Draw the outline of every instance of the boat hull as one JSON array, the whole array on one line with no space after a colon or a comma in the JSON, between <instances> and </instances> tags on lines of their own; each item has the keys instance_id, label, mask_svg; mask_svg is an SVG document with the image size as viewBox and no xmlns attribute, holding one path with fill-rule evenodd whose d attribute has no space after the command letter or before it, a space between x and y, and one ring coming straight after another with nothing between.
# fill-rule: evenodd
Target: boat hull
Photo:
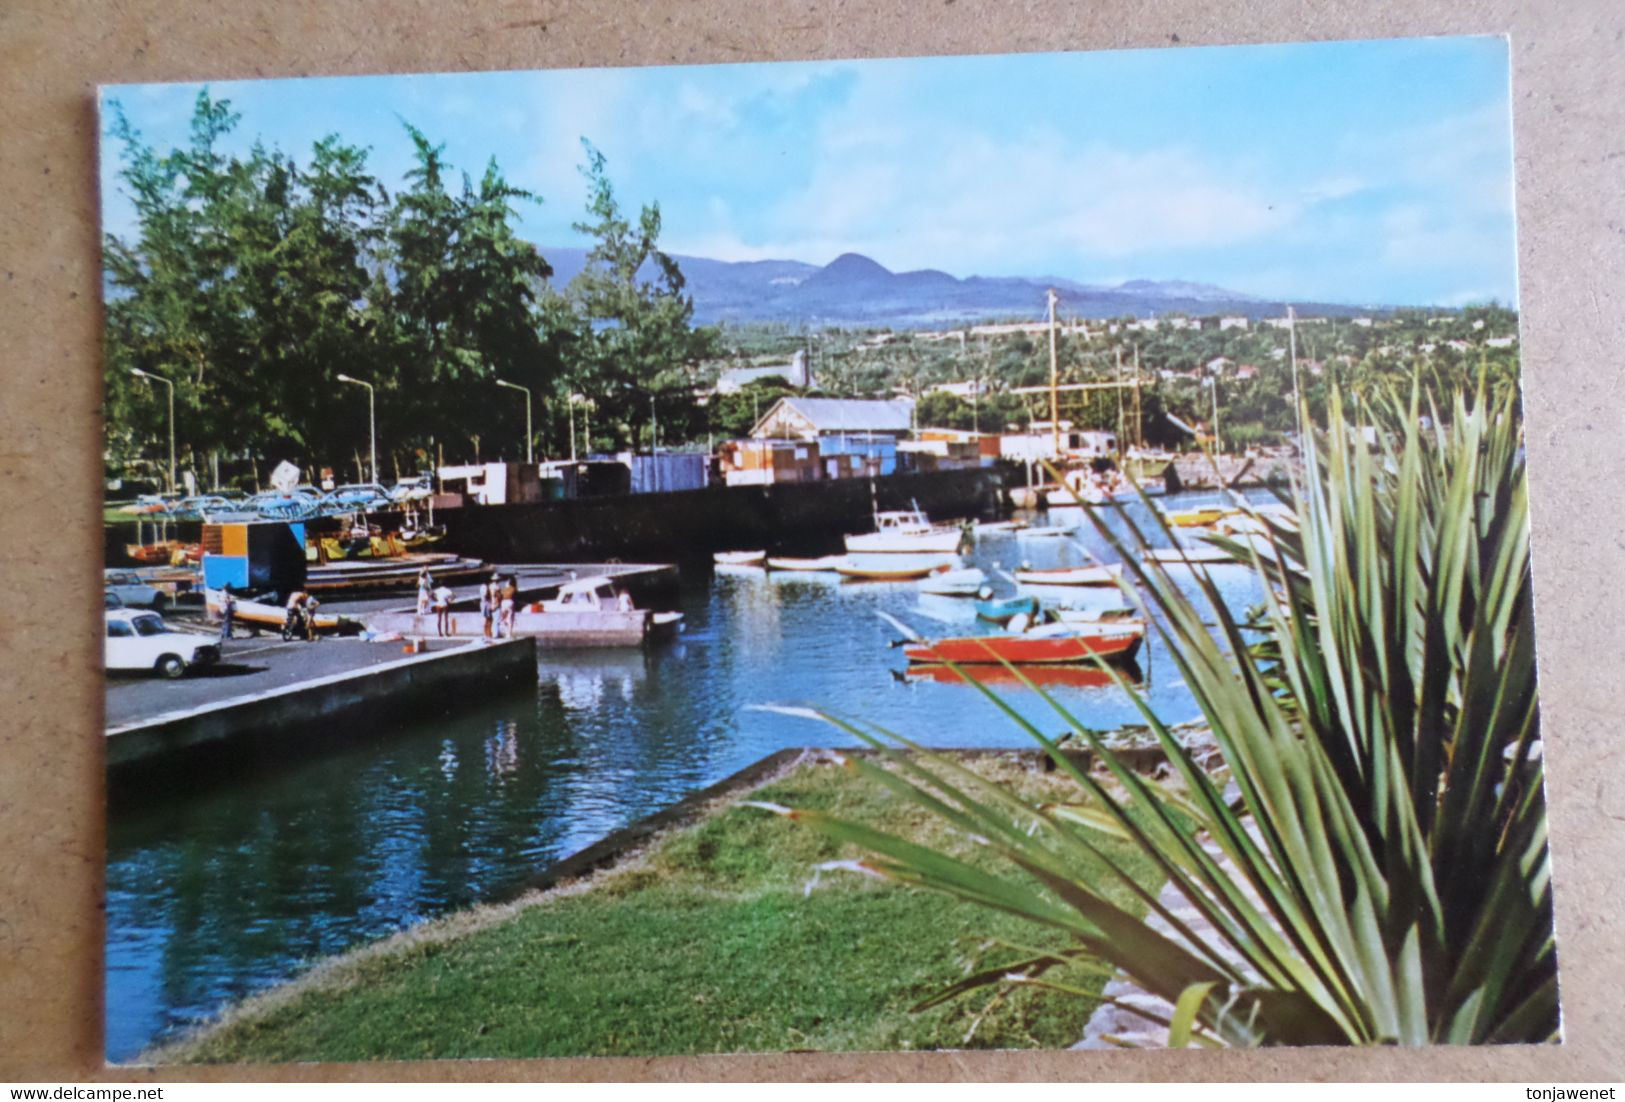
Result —
<instances>
[{"instance_id":1,"label":"boat hull","mask_svg":"<svg viewBox=\"0 0 1625 1102\"><path fill-rule=\"evenodd\" d=\"M1019 583L1027 585L1083 586L1113 586L1118 584L1123 571L1120 563L1107 566L1099 565L1049 570L1017 570L1014 576Z\"/></svg>"},{"instance_id":2,"label":"boat hull","mask_svg":"<svg viewBox=\"0 0 1625 1102\"><path fill-rule=\"evenodd\" d=\"M771 557L766 559L766 566L771 570L791 572L822 572L831 573L836 571L838 565L846 561L846 556L826 556L817 558Z\"/></svg>"},{"instance_id":3,"label":"boat hull","mask_svg":"<svg viewBox=\"0 0 1625 1102\"><path fill-rule=\"evenodd\" d=\"M713 560L717 565L740 566L760 566L768 559L765 551L750 551L728 551L718 552L713 555Z\"/></svg>"},{"instance_id":4,"label":"boat hull","mask_svg":"<svg viewBox=\"0 0 1625 1102\"><path fill-rule=\"evenodd\" d=\"M1038 598L1031 596L976 602L977 618L990 622L1004 624L1020 613L1035 617L1039 608Z\"/></svg>"},{"instance_id":5,"label":"boat hull","mask_svg":"<svg viewBox=\"0 0 1625 1102\"><path fill-rule=\"evenodd\" d=\"M996 664L1037 665L1084 662L1096 658L1107 660L1128 660L1136 654L1143 639L1143 629L1124 629L1116 631L1048 637L998 636L952 638L907 647L904 652L911 662L940 664L948 662L964 665Z\"/></svg>"},{"instance_id":6,"label":"boat hull","mask_svg":"<svg viewBox=\"0 0 1625 1102\"><path fill-rule=\"evenodd\" d=\"M970 568L961 570L954 570L929 575L921 581L919 587L922 592L942 596L975 596L987 582L987 577L980 569Z\"/></svg>"},{"instance_id":7,"label":"boat hull","mask_svg":"<svg viewBox=\"0 0 1625 1102\"><path fill-rule=\"evenodd\" d=\"M944 571L948 565L941 557L913 558L897 555L866 557L862 559L847 558L835 565L834 569L844 577L867 580L913 580Z\"/></svg>"}]
</instances>

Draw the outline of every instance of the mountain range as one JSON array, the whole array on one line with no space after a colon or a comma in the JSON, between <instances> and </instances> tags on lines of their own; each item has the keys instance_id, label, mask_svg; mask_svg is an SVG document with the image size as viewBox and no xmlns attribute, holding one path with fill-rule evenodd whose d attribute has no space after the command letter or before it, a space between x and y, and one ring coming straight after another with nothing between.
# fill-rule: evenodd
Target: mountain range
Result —
<instances>
[{"instance_id":1,"label":"mountain range","mask_svg":"<svg viewBox=\"0 0 1625 1102\"><path fill-rule=\"evenodd\" d=\"M845 253L823 266L792 260L728 261L674 254L694 299L696 324L763 322L902 328L932 328L993 319L1040 319L1046 311L1046 290L1056 289L1061 314L1074 318L1142 317L1174 313L1201 315L1285 316L1286 304L1207 284L1175 280L1135 279L1107 288L1054 277L959 277L934 269L894 272L861 253ZM586 265L586 249L544 246L541 253L554 268L554 284L562 287ZM1380 308L1341 304L1294 302L1300 315L1350 316L1385 312Z\"/></svg>"}]
</instances>

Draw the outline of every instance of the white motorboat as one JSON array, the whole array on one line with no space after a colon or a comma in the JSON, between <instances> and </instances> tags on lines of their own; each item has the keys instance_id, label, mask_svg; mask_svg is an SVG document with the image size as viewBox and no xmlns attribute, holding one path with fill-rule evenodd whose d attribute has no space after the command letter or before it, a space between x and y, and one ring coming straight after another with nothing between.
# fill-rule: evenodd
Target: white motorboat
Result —
<instances>
[{"instance_id":1,"label":"white motorboat","mask_svg":"<svg viewBox=\"0 0 1625 1102\"><path fill-rule=\"evenodd\" d=\"M964 533L958 526L933 525L922 511L912 510L881 512L875 514L875 531L867 534L845 536L845 544L848 552L865 554L882 553L956 553L964 539Z\"/></svg>"}]
</instances>

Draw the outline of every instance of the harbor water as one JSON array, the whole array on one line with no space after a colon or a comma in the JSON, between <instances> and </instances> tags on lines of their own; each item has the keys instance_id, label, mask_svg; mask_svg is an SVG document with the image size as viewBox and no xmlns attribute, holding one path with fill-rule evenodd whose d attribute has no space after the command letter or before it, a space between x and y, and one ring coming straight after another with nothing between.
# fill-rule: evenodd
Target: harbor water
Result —
<instances>
[{"instance_id":1,"label":"harbor water","mask_svg":"<svg viewBox=\"0 0 1625 1102\"><path fill-rule=\"evenodd\" d=\"M914 583L841 581L840 577L711 567L685 563L678 605L686 620L678 641L650 651L541 652L537 687L445 702L409 725L245 775L212 774L185 799L113 802L108 830L106 1004L108 1058L120 1062L213 1016L228 1002L287 979L310 963L451 910L516 894L543 867L786 746L849 745L855 740L832 727L760 706L807 705L833 710L938 747L1032 746L1031 739L970 685L906 676L899 631L882 612L928 637L996 631L976 622L970 600L922 595ZM1079 509L1054 509L1035 524L1081 524L1075 540L989 536L979 540L968 559L988 571L1085 563L1084 547L1105 562L1116 558ZM1143 697L1164 720L1177 723L1198 714L1168 654L1152 636L1137 661ZM1133 700L1112 684L1056 683L1048 689L1083 721L1100 729L1141 721ZM1250 570L1231 566L1210 571L1227 604L1238 611L1264 597ZM1044 731L1059 734L1065 723L1034 693L1016 684L996 690ZM1046 597L1121 606L1116 590L1057 590ZM1168 498L1170 508L1213 502L1215 494ZM1143 503L1120 510L1148 527Z\"/></svg>"}]
</instances>

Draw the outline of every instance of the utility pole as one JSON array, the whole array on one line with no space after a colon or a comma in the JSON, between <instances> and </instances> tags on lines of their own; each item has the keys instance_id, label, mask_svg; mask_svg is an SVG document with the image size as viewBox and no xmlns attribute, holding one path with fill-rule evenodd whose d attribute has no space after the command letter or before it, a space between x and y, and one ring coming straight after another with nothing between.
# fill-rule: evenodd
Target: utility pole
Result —
<instances>
[{"instance_id":1,"label":"utility pole","mask_svg":"<svg viewBox=\"0 0 1625 1102\"><path fill-rule=\"evenodd\" d=\"M133 375L163 385L167 388L168 408L168 448L169 452L168 475L168 490L172 495L176 490L176 462L174 396L173 382L161 376L149 373L138 368L130 368Z\"/></svg>"},{"instance_id":2,"label":"utility pole","mask_svg":"<svg viewBox=\"0 0 1625 1102\"><path fill-rule=\"evenodd\" d=\"M1049 334L1049 353L1051 372L1051 395L1050 408L1054 454L1053 458L1058 464L1061 456L1058 408L1058 368L1055 308L1059 297L1052 288L1047 291Z\"/></svg>"}]
</instances>

